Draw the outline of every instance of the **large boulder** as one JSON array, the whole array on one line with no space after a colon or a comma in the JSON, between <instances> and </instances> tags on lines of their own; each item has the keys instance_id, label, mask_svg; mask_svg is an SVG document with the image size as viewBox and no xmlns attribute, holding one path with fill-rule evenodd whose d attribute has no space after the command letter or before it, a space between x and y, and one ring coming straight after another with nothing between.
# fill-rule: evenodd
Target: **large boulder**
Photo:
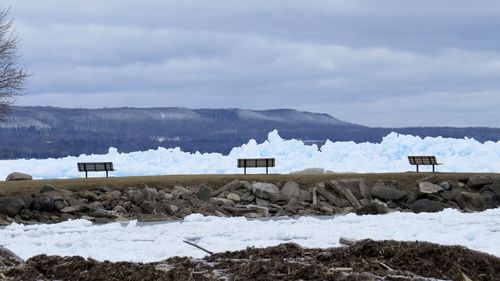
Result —
<instances>
[{"instance_id":1,"label":"large boulder","mask_svg":"<svg viewBox=\"0 0 500 281\"><path fill-rule=\"evenodd\" d=\"M376 183L372 188L371 192L373 196L384 200L389 200L396 201L406 196L407 192L398 189L390 186L386 186L385 184L381 183Z\"/></svg>"},{"instance_id":2,"label":"large boulder","mask_svg":"<svg viewBox=\"0 0 500 281\"><path fill-rule=\"evenodd\" d=\"M141 188L141 193L142 192L144 196L144 200L152 201L159 198L159 193L157 189L152 187L146 187L142 189Z\"/></svg>"},{"instance_id":3,"label":"large boulder","mask_svg":"<svg viewBox=\"0 0 500 281\"><path fill-rule=\"evenodd\" d=\"M257 197L264 199L269 199L277 194L279 191L276 185L269 183L256 182L252 184L252 188L253 194Z\"/></svg>"},{"instance_id":4,"label":"large boulder","mask_svg":"<svg viewBox=\"0 0 500 281\"><path fill-rule=\"evenodd\" d=\"M419 192L425 194L436 194L440 192L444 191L444 188L439 185L433 184L434 183L423 181L425 182L420 182L418 183L419 187Z\"/></svg>"},{"instance_id":5,"label":"large boulder","mask_svg":"<svg viewBox=\"0 0 500 281\"><path fill-rule=\"evenodd\" d=\"M7 196L5 197L1 197L0 200L0 214L3 214L8 216L13 217L19 213L19 212L25 205L24 201L20 198L16 196Z\"/></svg>"},{"instance_id":6,"label":"large boulder","mask_svg":"<svg viewBox=\"0 0 500 281\"><path fill-rule=\"evenodd\" d=\"M33 207L35 210L49 212L54 212L60 210L64 208L69 204L65 203L64 198L58 194L54 192L47 192L41 194L37 196L34 202Z\"/></svg>"},{"instance_id":7,"label":"large boulder","mask_svg":"<svg viewBox=\"0 0 500 281\"><path fill-rule=\"evenodd\" d=\"M6 177L6 181L10 181L25 180L31 180L33 179L31 175L19 172L13 172Z\"/></svg>"},{"instance_id":8,"label":"large boulder","mask_svg":"<svg viewBox=\"0 0 500 281\"><path fill-rule=\"evenodd\" d=\"M414 202L410 205L410 209L414 212L416 213L425 212L436 212L441 211L446 207L443 203L427 199L421 199Z\"/></svg>"},{"instance_id":9,"label":"large boulder","mask_svg":"<svg viewBox=\"0 0 500 281\"><path fill-rule=\"evenodd\" d=\"M490 190L498 196L500 197L500 181L497 181L492 184L488 186L489 190Z\"/></svg>"},{"instance_id":10,"label":"large boulder","mask_svg":"<svg viewBox=\"0 0 500 281\"><path fill-rule=\"evenodd\" d=\"M484 175L479 175L481 176L471 176L467 181L467 185L472 188L481 188L482 186L494 183L495 179L493 177Z\"/></svg>"},{"instance_id":11,"label":"large boulder","mask_svg":"<svg viewBox=\"0 0 500 281\"><path fill-rule=\"evenodd\" d=\"M199 199L206 202L210 200L212 196L211 189L211 188L205 185L202 185L198 190L197 194L196 194L198 198Z\"/></svg>"},{"instance_id":12,"label":"large boulder","mask_svg":"<svg viewBox=\"0 0 500 281\"><path fill-rule=\"evenodd\" d=\"M456 201L461 208L466 211L481 211L485 209L486 207L486 201L484 197L477 193L465 192L460 192L457 197Z\"/></svg>"},{"instance_id":13,"label":"large boulder","mask_svg":"<svg viewBox=\"0 0 500 281\"><path fill-rule=\"evenodd\" d=\"M136 189L132 189L127 191L128 195L128 196L131 202L132 202L137 205L139 205L144 199L144 194L138 190Z\"/></svg>"},{"instance_id":14,"label":"large boulder","mask_svg":"<svg viewBox=\"0 0 500 281\"><path fill-rule=\"evenodd\" d=\"M299 184L293 181L290 180L286 182L282 190L281 191L282 194L286 195L286 196L290 201L290 199L300 197L301 193L300 194L300 189Z\"/></svg>"}]
</instances>

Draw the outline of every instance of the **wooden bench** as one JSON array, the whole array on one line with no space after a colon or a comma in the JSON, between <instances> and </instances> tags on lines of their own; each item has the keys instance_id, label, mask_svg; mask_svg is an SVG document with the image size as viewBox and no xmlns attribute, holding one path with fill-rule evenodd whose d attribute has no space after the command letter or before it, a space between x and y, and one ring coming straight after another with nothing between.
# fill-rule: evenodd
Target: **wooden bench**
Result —
<instances>
[{"instance_id":1,"label":"wooden bench","mask_svg":"<svg viewBox=\"0 0 500 281\"><path fill-rule=\"evenodd\" d=\"M436 165L440 165L443 163L437 163L436 157L434 156L408 156L409 163L412 165L416 165L416 172L419 172L419 165L432 165L432 172L435 172L435 167Z\"/></svg>"},{"instance_id":2,"label":"wooden bench","mask_svg":"<svg viewBox=\"0 0 500 281\"><path fill-rule=\"evenodd\" d=\"M275 167L275 158L247 158L245 159L238 159L237 162L237 167L240 168L244 168L244 174L246 174L246 168L262 167L266 167L266 174L268 174L268 168L271 167Z\"/></svg>"},{"instance_id":3,"label":"wooden bench","mask_svg":"<svg viewBox=\"0 0 500 281\"><path fill-rule=\"evenodd\" d=\"M78 171L81 172L85 172L86 178L88 178L88 172L96 172L105 171L106 173L106 177L108 177L108 172L111 171L115 171L113 168L113 163L111 162L88 162L86 163L77 163Z\"/></svg>"}]
</instances>

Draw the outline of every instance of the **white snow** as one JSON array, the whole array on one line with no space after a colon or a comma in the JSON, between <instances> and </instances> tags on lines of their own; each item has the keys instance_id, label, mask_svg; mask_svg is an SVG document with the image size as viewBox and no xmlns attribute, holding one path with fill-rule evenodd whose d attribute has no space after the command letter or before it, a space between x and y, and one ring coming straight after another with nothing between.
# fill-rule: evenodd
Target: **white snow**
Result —
<instances>
[{"instance_id":1,"label":"white snow","mask_svg":"<svg viewBox=\"0 0 500 281\"><path fill-rule=\"evenodd\" d=\"M186 153L177 148L161 148L140 152L120 153L112 147L106 155L83 155L58 159L48 159L38 160L34 159L6 160L0 161L0 178L4 178L13 171L29 173L35 178L68 178L83 177L76 169L76 162L95 161L112 161L117 171L110 173L114 176L186 174L226 174L243 173L236 166L237 157L275 157L277 166L269 169L271 173L287 173L308 168L320 168L337 172L400 172L414 170L414 166L409 165L407 155L436 155L439 162L445 163L437 168L438 171L455 172L500 172L500 141L481 143L473 139L423 138L392 133L383 138L382 143L327 142L319 148L315 145L309 146L298 140L283 140L276 130L268 134L268 140L258 145L254 139L239 147L233 148L228 156L217 153ZM262 173L264 169L248 169L248 173ZM90 176L102 176L102 173L91 173ZM420 167L424 171L430 171L431 167Z\"/></svg>"},{"instance_id":2,"label":"white snow","mask_svg":"<svg viewBox=\"0 0 500 281\"><path fill-rule=\"evenodd\" d=\"M287 242L294 242L306 247L318 247L323 248L340 246L338 241L341 236L357 239L369 238L378 240L389 239L408 241L427 241L447 245L461 245L500 257L500 209L492 209L478 213L461 213L455 210L448 209L438 213L394 213L383 215L372 215L360 216L349 214L344 216L317 218L311 217L287 218L280 220L249 220L241 217L231 218L206 217L197 214L186 217L184 221L158 224L141 225L134 221L122 224L118 223L95 225L88 221L78 220L49 225L45 224L28 226L12 224L0 230L0 243L25 259L41 253L60 256L78 255L99 260L147 262L162 260L174 256L204 257L205 253L181 241L190 240L205 248L215 252L244 249L249 246L264 247Z\"/></svg>"}]
</instances>

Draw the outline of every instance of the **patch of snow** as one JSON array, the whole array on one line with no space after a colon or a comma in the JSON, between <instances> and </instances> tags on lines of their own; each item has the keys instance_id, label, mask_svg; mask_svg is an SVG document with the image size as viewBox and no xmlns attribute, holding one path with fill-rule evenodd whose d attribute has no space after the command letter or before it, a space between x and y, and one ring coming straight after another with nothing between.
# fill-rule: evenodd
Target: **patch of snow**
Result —
<instances>
[{"instance_id":1,"label":"patch of snow","mask_svg":"<svg viewBox=\"0 0 500 281\"><path fill-rule=\"evenodd\" d=\"M446 245L461 245L500 257L500 244L493 241L500 241L500 209L493 209L476 213L462 213L456 210L447 209L437 213L422 213L418 214L397 212L384 215L371 215L359 216L354 214L332 217L306 217L271 220L251 220L240 217L229 218L209 217L198 214L193 214L178 222L151 224L138 224L135 220L128 223L113 223L102 225L95 225L85 220L77 220L54 224L26 225L12 224L0 230L0 243L24 259L40 254L91 257L98 260L148 262L159 261L174 256L191 256L197 258L203 257L205 253L182 242L184 240L192 241L209 250L216 252L242 250L249 246L266 247L288 242L294 242L306 247L322 248L339 247L339 237L357 239L371 238L377 240L391 239L406 241L426 241Z\"/></svg>"}]
</instances>

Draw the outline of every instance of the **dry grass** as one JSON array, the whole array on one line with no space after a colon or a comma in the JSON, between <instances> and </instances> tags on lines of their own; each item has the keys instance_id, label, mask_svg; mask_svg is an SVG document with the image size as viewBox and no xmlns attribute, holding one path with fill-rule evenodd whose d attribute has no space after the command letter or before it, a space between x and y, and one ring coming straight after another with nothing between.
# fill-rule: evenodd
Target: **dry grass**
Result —
<instances>
[{"instance_id":1,"label":"dry grass","mask_svg":"<svg viewBox=\"0 0 500 281\"><path fill-rule=\"evenodd\" d=\"M98 177L70 179L59 179L5 182L0 182L0 189L7 194L13 194L23 191L36 191L45 185L49 184L59 188L63 188L73 190L80 190L98 186L107 186L111 188L115 187L142 186L146 185L153 186L158 188L171 187L177 184L188 186L195 186L203 183L214 187L221 186L235 179L251 181L258 181L278 183L293 180L306 186L310 186L318 182L333 180L353 178L363 178L371 183L381 180L384 181L397 180L401 186L415 186L415 182L420 179L433 175L442 180L456 180L464 179L473 175L489 175L500 177L500 174L460 173L423 173L408 172L404 173L344 173L313 175L309 174L274 174L268 175L258 174L244 175L240 174L222 175L179 175L157 176L112 177L108 178Z\"/></svg>"}]
</instances>

